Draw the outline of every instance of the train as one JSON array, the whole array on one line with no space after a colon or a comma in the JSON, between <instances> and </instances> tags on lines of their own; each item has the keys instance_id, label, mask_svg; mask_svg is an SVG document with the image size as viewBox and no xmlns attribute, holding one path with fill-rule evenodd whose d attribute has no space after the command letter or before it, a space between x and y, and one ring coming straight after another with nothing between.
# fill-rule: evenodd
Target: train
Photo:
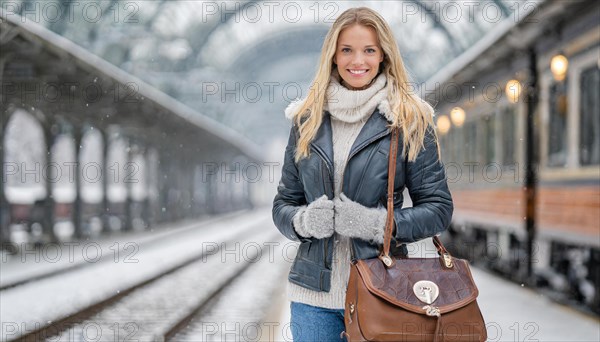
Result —
<instances>
[{"instance_id":1,"label":"train","mask_svg":"<svg viewBox=\"0 0 600 342\"><path fill-rule=\"evenodd\" d=\"M498 28L501 32L495 32L431 78L423 87L425 96L436 107L436 123L444 163L455 206L454 216L446 241L455 253L525 285L530 285L558 300L570 304L594 315L600 315L600 1L545 1L518 21Z\"/></svg>"}]
</instances>

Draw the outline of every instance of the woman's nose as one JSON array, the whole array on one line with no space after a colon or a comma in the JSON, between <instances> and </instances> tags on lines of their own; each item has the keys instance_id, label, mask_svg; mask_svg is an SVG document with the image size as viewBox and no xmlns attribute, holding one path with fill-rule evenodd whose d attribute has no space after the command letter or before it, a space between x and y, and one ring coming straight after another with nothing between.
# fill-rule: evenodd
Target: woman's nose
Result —
<instances>
[{"instance_id":1,"label":"woman's nose","mask_svg":"<svg viewBox=\"0 0 600 342\"><path fill-rule=\"evenodd\" d=\"M352 60L353 64L359 66L363 64L364 58L363 54L359 52L360 53L355 53Z\"/></svg>"}]
</instances>

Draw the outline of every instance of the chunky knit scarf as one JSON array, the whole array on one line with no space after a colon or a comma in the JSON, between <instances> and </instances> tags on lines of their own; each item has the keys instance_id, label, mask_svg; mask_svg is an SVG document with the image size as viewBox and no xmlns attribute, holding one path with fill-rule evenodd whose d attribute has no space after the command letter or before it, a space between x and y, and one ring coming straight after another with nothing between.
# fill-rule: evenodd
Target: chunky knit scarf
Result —
<instances>
[{"instance_id":1,"label":"chunky knit scarf","mask_svg":"<svg viewBox=\"0 0 600 342\"><path fill-rule=\"evenodd\" d=\"M341 121L348 122L355 122L364 119L363 115L371 114L377 106L382 115L384 115L388 121L392 121L392 115L389 103L386 96L389 88L385 74L381 73L372 81L372 85L368 88L363 90L349 90L340 83L341 78L335 68L330 77L330 82L326 92L326 99L324 109L330 112L333 116ZM299 110L306 100L306 98L301 99L297 98L290 103L285 110L285 117L292 120L294 113Z\"/></svg>"},{"instance_id":2,"label":"chunky knit scarf","mask_svg":"<svg viewBox=\"0 0 600 342\"><path fill-rule=\"evenodd\" d=\"M329 111L334 118L340 121L348 123L355 123L369 116L380 103L387 97L386 78L385 74L381 73L371 82L371 86L363 90L349 90L340 83L340 75L335 69L330 78L330 82L326 94L326 100L324 109Z\"/></svg>"}]
</instances>

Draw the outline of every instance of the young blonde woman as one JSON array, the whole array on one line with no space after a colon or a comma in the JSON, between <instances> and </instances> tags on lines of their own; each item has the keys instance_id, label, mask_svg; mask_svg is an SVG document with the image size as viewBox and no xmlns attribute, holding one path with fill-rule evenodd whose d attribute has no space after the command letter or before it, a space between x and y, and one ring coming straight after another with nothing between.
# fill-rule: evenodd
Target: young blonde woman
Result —
<instances>
[{"instance_id":1,"label":"young blonde woman","mask_svg":"<svg viewBox=\"0 0 600 342\"><path fill-rule=\"evenodd\" d=\"M284 113L293 122L285 155L282 176L273 205L273 219L278 229L289 239L301 242L288 278L288 296L291 302L291 328L294 341L341 341L344 328L343 313L346 289L352 260L377 257L381 247L386 218L387 176L391 127L400 128L401 135L394 195L394 227L392 254L406 254L405 243L437 235L449 225L453 210L452 200L440 159L432 107L411 91L408 85L409 79L390 27L380 15L371 9L362 7L347 10L336 19L325 39L316 76L306 98L290 104ZM408 189L414 207L402 209L404 187Z\"/></svg>"}]
</instances>

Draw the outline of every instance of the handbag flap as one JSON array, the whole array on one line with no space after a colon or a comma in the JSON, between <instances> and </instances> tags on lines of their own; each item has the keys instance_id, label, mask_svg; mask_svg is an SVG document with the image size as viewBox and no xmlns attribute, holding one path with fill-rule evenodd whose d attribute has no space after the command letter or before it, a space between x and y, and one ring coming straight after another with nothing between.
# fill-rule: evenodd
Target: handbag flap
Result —
<instances>
[{"instance_id":1,"label":"handbag flap","mask_svg":"<svg viewBox=\"0 0 600 342\"><path fill-rule=\"evenodd\" d=\"M396 259L392 267L386 268L381 260L377 258L358 260L356 264L359 273L369 291L375 295L395 305L416 313L424 313L423 306L428 304L419 300L413 289L415 283L422 280L430 281L436 284L439 289L439 295L431 305L439 308L441 314L463 307L476 299L478 295L478 290L473 280L467 260L452 257L453 267L449 269L443 267L439 258L418 258Z\"/></svg>"}]
</instances>

